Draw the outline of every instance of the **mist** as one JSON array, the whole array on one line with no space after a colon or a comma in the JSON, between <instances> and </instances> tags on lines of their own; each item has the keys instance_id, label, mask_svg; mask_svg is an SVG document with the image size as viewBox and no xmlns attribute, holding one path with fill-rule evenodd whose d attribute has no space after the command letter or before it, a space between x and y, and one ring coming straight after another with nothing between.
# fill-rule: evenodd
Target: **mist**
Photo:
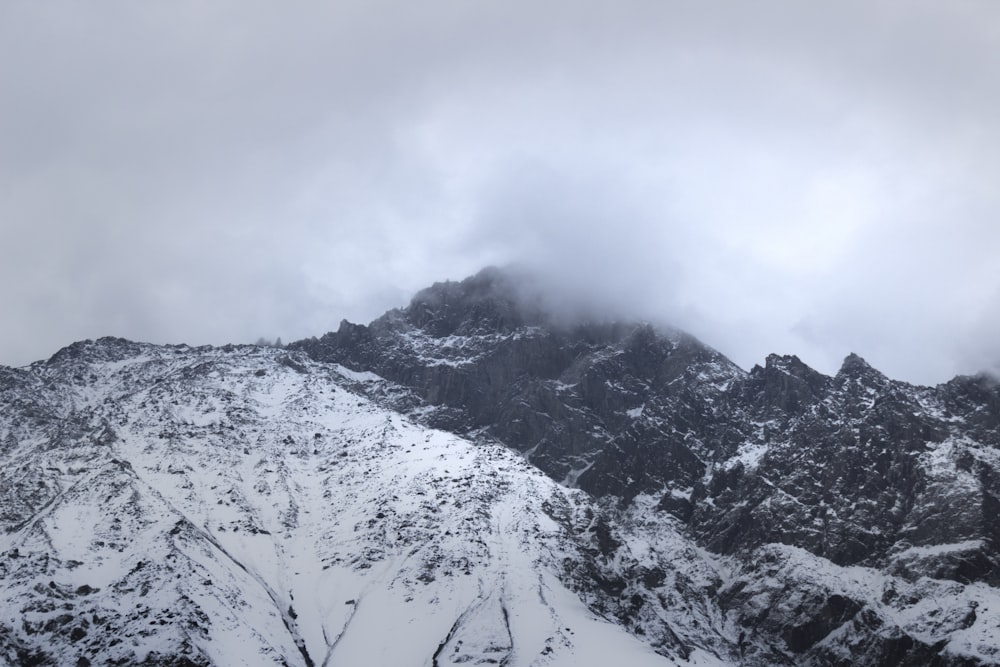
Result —
<instances>
[{"instance_id":1,"label":"mist","mask_svg":"<svg viewBox=\"0 0 1000 667\"><path fill-rule=\"evenodd\" d=\"M1000 7L990 2L846 2L820 6L777 0L744 4L627 1L622 3L346 3L180 2L163 5L9 3L0 8L0 185L1 364L17 366L46 356L73 340L111 334L155 342L223 343L320 335L344 318L365 323L435 281L462 278L488 265L522 264L586 297L595 309L680 326L747 368L773 352L792 354L830 374L852 350L892 377L931 384L1000 364L999 194L1000 119Z\"/></svg>"}]
</instances>

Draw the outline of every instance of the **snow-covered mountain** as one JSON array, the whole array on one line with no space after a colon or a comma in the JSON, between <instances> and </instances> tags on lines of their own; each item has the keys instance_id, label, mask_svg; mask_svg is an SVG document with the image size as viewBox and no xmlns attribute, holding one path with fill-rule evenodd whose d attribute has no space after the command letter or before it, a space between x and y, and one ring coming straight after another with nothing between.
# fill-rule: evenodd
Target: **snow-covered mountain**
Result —
<instances>
[{"instance_id":1,"label":"snow-covered mountain","mask_svg":"<svg viewBox=\"0 0 1000 667\"><path fill-rule=\"evenodd\" d=\"M692 664L721 664L710 653L727 644L726 622L708 596L722 581L715 560L693 550L674 530L631 531L611 558L600 550L610 515L582 492L561 487L510 450L420 426L350 391L350 385L375 379L277 349L161 347L106 339L71 345L46 362L2 373L1 480L4 534L0 543L0 653L10 664L425 665L477 664L668 665L688 657ZM623 569L684 574L675 587L690 608L639 639L617 621L617 581ZM675 611L655 602L637 623L652 625ZM589 590L592 577L613 588Z\"/></svg>"},{"instance_id":2,"label":"snow-covered mountain","mask_svg":"<svg viewBox=\"0 0 1000 667\"><path fill-rule=\"evenodd\" d=\"M932 389L891 381L852 355L835 377L822 376L794 357L772 357L748 373L686 334L643 325L575 319L555 311L514 275L490 269L463 282L438 284L367 326L343 323L338 331L285 348L156 346L109 338L73 344L43 362L0 373L0 660L13 665L299 665L313 666L576 665L1000 665L1000 389L989 377L961 378Z\"/></svg>"},{"instance_id":3,"label":"snow-covered mountain","mask_svg":"<svg viewBox=\"0 0 1000 667\"><path fill-rule=\"evenodd\" d=\"M992 597L1000 580L1000 384L988 376L960 377L937 387L918 387L889 379L853 354L834 377L822 375L792 356L771 355L748 373L687 334L641 324L566 318L521 274L490 269L459 283L440 283L418 294L408 307L390 312L366 326L343 323L338 331L293 345L317 359L373 371L386 380L360 390L426 424L506 444L554 478L628 510L643 507L662 525L672 517L698 548L729 557L732 578L715 599L729 619L735 619L739 659L746 664L997 664L1000 660L1000 630ZM859 566L884 587L850 585Z\"/></svg>"}]
</instances>

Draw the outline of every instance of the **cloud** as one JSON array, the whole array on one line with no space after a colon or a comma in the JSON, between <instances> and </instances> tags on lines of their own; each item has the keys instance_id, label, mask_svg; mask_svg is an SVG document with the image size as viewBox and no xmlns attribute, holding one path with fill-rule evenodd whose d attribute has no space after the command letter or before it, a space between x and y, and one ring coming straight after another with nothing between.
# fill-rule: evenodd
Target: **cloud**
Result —
<instances>
[{"instance_id":1,"label":"cloud","mask_svg":"<svg viewBox=\"0 0 1000 667\"><path fill-rule=\"evenodd\" d=\"M0 87L5 93L0 162L0 305L9 324L0 336L0 361L19 365L75 339L110 334L157 341L221 342L320 334L344 317L365 322L434 280L463 277L490 263L530 262L615 308L688 328L747 367L771 351L792 352L830 373L852 349L898 377L930 383L996 363L997 283L991 260L998 239L994 186L1000 173L1000 87L994 75L1000 10L989 2L848 2L822 6L778 0L749 4L627 1L623 3L340 3L182 2L167 4L9 4L0 9Z\"/></svg>"}]
</instances>

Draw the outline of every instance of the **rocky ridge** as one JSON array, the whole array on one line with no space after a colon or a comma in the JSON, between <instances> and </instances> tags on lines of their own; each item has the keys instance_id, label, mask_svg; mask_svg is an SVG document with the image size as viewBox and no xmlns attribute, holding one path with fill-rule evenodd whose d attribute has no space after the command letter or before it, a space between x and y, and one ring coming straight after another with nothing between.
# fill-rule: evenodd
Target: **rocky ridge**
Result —
<instances>
[{"instance_id":1,"label":"rocky ridge","mask_svg":"<svg viewBox=\"0 0 1000 667\"><path fill-rule=\"evenodd\" d=\"M216 348L162 347L103 338L75 344L25 369L4 369L0 386L0 508L0 662L15 665L443 665L474 663L603 665L615 658L637 665L726 664L715 654L735 651L729 624L710 600L721 579L717 562L689 548L677 531L622 531L613 513L579 491L561 487L505 447L471 441L417 424L349 390L352 384L372 378L292 352L253 346ZM634 581L645 572L658 572L658 588L684 604L683 613ZM614 550L607 544L615 524Z\"/></svg>"},{"instance_id":2,"label":"rocky ridge","mask_svg":"<svg viewBox=\"0 0 1000 667\"><path fill-rule=\"evenodd\" d=\"M368 393L423 422L460 433L496 440L518 451L553 478L625 507L652 499L659 513L672 516L698 547L734 558L742 571L753 572L761 550L789 547L797 554L843 568L864 566L913 584L925 578L965 585L997 586L1000 566L1000 385L988 376L960 377L937 387L919 387L887 378L856 355L848 356L836 376L824 376L793 356L770 355L764 364L745 372L716 351L683 333L639 323L551 319L517 274L491 269L459 283L440 283L417 295L408 307L390 312L366 326L343 323L337 332L295 344L315 358L373 370L394 388L372 387ZM902 642L911 648L869 664L900 664L948 655L949 643L904 631L886 614L855 643ZM854 602L808 640L785 641L788 629L768 634L771 645L788 644L793 662L828 664L832 654L820 644L874 603L835 593ZM1000 654L988 641L976 660L997 661Z\"/></svg>"},{"instance_id":3,"label":"rocky ridge","mask_svg":"<svg viewBox=\"0 0 1000 667\"><path fill-rule=\"evenodd\" d=\"M491 269L462 282L437 284L369 325L342 324L337 331L282 348L155 346L114 339L74 343L45 361L0 373L0 659L15 665L151 664L430 665L494 663L513 665L1000 665L999 515L1000 387L987 376L958 378L935 388L889 380L854 354L832 378L814 371L796 357L772 355L748 373L684 332L637 323L594 320L565 310L513 273Z\"/></svg>"}]
</instances>

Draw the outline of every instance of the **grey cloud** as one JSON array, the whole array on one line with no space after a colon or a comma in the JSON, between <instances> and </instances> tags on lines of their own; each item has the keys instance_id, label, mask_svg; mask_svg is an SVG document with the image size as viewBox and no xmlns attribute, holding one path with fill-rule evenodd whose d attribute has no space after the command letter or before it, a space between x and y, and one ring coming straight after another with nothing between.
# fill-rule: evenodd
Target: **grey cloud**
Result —
<instances>
[{"instance_id":1,"label":"grey cloud","mask_svg":"<svg viewBox=\"0 0 1000 667\"><path fill-rule=\"evenodd\" d=\"M852 349L899 378L931 382L996 363L997 283L991 261L998 247L996 183L1000 172L997 6L990 2L701 3L628 1L621 3L284 3L245 2L145 4L8 4L0 8L0 192L0 304L8 324L0 337L0 363L23 364L75 339L110 334L160 341L220 342L320 334L341 319L368 320L434 280L464 277L486 264L529 263L601 304L688 328L747 367L771 351L793 352L828 372Z\"/></svg>"}]
</instances>

